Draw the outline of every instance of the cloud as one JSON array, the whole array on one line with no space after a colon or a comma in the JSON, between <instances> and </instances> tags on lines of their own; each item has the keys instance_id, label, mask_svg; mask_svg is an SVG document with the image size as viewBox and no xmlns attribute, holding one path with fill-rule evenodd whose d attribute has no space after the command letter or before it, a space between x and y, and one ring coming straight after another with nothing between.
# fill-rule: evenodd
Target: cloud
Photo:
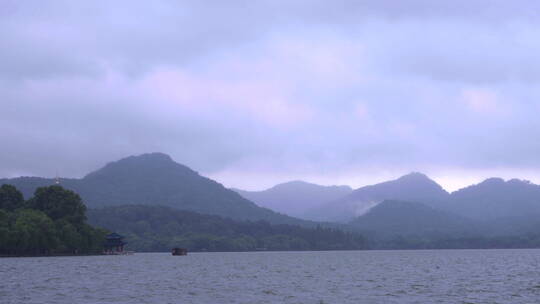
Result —
<instances>
[{"instance_id":1,"label":"cloud","mask_svg":"<svg viewBox=\"0 0 540 304\"><path fill-rule=\"evenodd\" d=\"M499 98L496 93L489 90L479 89L464 89L462 93L463 97L467 107L471 110L478 113L490 115L502 113L503 112L498 100Z\"/></svg>"},{"instance_id":2,"label":"cloud","mask_svg":"<svg viewBox=\"0 0 540 304\"><path fill-rule=\"evenodd\" d=\"M0 139L4 144L0 156L0 176L49 175L81 176L111 160L133 154L154 151L170 153L173 158L230 185L255 187L294 178L331 183L344 182L357 185L392 177L412 170L441 175L444 170L460 173L445 180L454 180L465 168L477 173L518 172L540 167L538 158L540 125L536 116L540 109L540 89L535 85L540 77L538 32L540 5L531 1L454 1L450 3L427 1L255 1L229 1L225 4L212 1L161 1L151 4L97 1L89 2L54 1L39 3L4 1L0 4L0 34L4 46L0 50Z\"/></svg>"}]
</instances>

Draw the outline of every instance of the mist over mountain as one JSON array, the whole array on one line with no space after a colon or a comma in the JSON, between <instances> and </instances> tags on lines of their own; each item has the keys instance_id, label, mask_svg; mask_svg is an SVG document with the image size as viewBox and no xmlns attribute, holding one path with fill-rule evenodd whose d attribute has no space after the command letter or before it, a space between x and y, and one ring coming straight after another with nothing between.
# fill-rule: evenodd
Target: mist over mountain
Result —
<instances>
[{"instance_id":1,"label":"mist over mountain","mask_svg":"<svg viewBox=\"0 0 540 304\"><path fill-rule=\"evenodd\" d=\"M108 164L102 168L87 175L81 179L60 179L61 185L80 194L86 205L90 208L131 204L154 205L169 206L177 209L194 211L205 214L213 214L234 219L249 220L266 220L272 223L305 224L303 221L277 213L265 208L260 207L231 190L216 182L200 175L186 166L174 162L168 155L161 153L150 153L137 156L131 156ZM37 187L54 184L55 180L51 179L31 177L23 177L12 179L0 179L0 184L12 184L22 191L25 197L30 197Z\"/></svg>"},{"instance_id":2,"label":"mist over mountain","mask_svg":"<svg viewBox=\"0 0 540 304\"><path fill-rule=\"evenodd\" d=\"M307 213L311 209L319 207L324 204L342 197L352 192L352 188L348 186L323 186L302 181L292 181L276 185L269 189L261 191L248 191L237 189L232 189L245 198L254 202L258 205L279 212L293 216L303 218L310 219Z\"/></svg>"},{"instance_id":3,"label":"mist over mountain","mask_svg":"<svg viewBox=\"0 0 540 304\"><path fill-rule=\"evenodd\" d=\"M361 231L381 237L385 237L397 235L404 236L451 236L462 235L467 232L479 228L472 220L444 211L438 210L421 203L389 200L385 200L369 210L363 215L356 218L350 222L350 225Z\"/></svg>"},{"instance_id":4,"label":"mist over mountain","mask_svg":"<svg viewBox=\"0 0 540 304\"><path fill-rule=\"evenodd\" d=\"M436 206L447 200L450 195L442 187L422 173L412 173L394 180L359 188L348 195L342 198L326 204L319 208L313 210L309 213L314 218L331 221L348 221L367 212L369 209L385 200L394 200L418 202L424 203L430 206Z\"/></svg>"},{"instance_id":5,"label":"mist over mountain","mask_svg":"<svg viewBox=\"0 0 540 304\"><path fill-rule=\"evenodd\" d=\"M419 192L416 200L403 201L387 200L374 206L364 214L350 221L350 225L371 235L384 238L392 236L413 237L443 238L471 236L480 237L516 237L533 236L536 243L540 229L540 186L523 180L513 179L506 181L500 178L490 178L480 183L464 188L449 194L437 196L437 192ZM418 184L414 182L408 184L410 190L415 189L413 185L419 190L428 188L418 188L422 184L427 185L425 177L415 174L414 178ZM434 199L430 200L425 194L433 195ZM411 180L409 175L404 178Z\"/></svg>"}]
</instances>

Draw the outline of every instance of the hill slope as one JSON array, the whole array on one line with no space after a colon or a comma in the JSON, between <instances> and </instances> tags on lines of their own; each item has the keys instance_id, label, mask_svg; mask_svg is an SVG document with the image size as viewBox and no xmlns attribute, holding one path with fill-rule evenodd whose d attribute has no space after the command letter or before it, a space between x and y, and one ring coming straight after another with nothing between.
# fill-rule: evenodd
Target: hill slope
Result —
<instances>
[{"instance_id":1,"label":"hill slope","mask_svg":"<svg viewBox=\"0 0 540 304\"><path fill-rule=\"evenodd\" d=\"M445 207L448 211L475 219L486 220L492 220L509 217L518 217L536 215L540 216L540 186L523 180L513 179L506 181L500 178L490 178L478 184L467 187L454 192L450 196L450 202Z\"/></svg>"},{"instance_id":2,"label":"hill slope","mask_svg":"<svg viewBox=\"0 0 540 304\"><path fill-rule=\"evenodd\" d=\"M266 220L273 223L306 224L310 223L280 214L258 206L218 183L199 174L187 167L175 162L167 155L160 153L152 153L128 157L108 164L104 167L87 175L81 179L61 179L61 185L80 194L86 205L92 208L98 207L131 204L159 205L208 214L213 214L243 220ZM51 185L55 181L51 179L24 177L20 178L0 180L0 184L6 183L14 185L22 191L26 197L30 197L37 186Z\"/></svg>"},{"instance_id":3,"label":"hill slope","mask_svg":"<svg viewBox=\"0 0 540 304\"><path fill-rule=\"evenodd\" d=\"M301 181L292 181L285 183L279 184L269 189L262 191L247 191L236 189L232 189L245 198L254 202L258 205L264 207L286 214L302 218L308 218L306 212L311 209L318 207L326 203L343 197L353 191L349 186L323 186Z\"/></svg>"},{"instance_id":4,"label":"hill slope","mask_svg":"<svg viewBox=\"0 0 540 304\"><path fill-rule=\"evenodd\" d=\"M386 200L371 209L365 214L351 221L350 225L361 231L366 231L379 236L422 236L459 235L478 227L471 220L446 212L434 209L421 203Z\"/></svg>"}]
</instances>

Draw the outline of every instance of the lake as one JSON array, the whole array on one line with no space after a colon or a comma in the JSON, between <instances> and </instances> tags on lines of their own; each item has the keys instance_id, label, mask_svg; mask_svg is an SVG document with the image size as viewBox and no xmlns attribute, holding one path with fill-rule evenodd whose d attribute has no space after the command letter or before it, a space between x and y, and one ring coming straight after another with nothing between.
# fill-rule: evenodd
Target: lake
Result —
<instances>
[{"instance_id":1,"label":"lake","mask_svg":"<svg viewBox=\"0 0 540 304\"><path fill-rule=\"evenodd\" d=\"M174 303L402 303L540 303L540 250L420 250L413 251L276 252L226 253L191 253L187 256L173 256L168 253L140 253L130 256L48 257L28 258L0 258L0 303Z\"/></svg>"}]
</instances>

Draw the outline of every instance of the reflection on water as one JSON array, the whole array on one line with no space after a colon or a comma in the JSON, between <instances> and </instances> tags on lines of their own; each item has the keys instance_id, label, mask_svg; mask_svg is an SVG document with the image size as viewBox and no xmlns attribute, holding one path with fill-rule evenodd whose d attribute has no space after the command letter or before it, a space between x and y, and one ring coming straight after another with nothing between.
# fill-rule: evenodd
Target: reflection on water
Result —
<instances>
[{"instance_id":1,"label":"reflection on water","mask_svg":"<svg viewBox=\"0 0 540 304\"><path fill-rule=\"evenodd\" d=\"M243 253L191 253L187 256L173 256L167 253L140 253L130 256L65 257L33 258L0 258L0 303L365 303L540 303L540 250L439 250L435 251L360 251L338 252L265 252Z\"/></svg>"}]
</instances>

